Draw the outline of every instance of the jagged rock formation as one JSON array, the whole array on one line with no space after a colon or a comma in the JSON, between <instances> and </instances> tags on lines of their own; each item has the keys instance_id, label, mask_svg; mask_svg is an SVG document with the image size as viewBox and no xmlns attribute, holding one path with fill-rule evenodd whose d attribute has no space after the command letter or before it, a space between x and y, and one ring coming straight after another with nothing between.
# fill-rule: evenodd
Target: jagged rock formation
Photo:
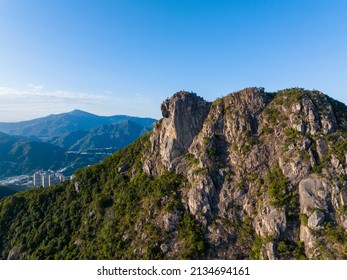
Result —
<instances>
[{"instance_id":1,"label":"jagged rock formation","mask_svg":"<svg viewBox=\"0 0 347 280\"><path fill-rule=\"evenodd\" d=\"M345 147L346 119L340 116L347 113L345 108L339 112L338 103L320 93L294 89L274 94L266 93L263 88L249 88L217 100L210 104L193 94L179 92L162 104L163 120L156 126L151 137L151 152L144 165L144 170L150 175L160 175L166 170L173 170L178 173L186 175L189 183L183 193L183 200L187 208L206 229L205 237L213 244L210 254L218 258L235 258L235 243L229 241L235 238L236 229L231 223L247 221L261 242L260 257L272 259L281 257L278 246L304 248L305 255L310 258L319 258L324 252L316 246L324 247L329 253L339 258L347 256L340 245L328 242L324 232L327 224L334 227L335 233L347 230L347 223L345 211L346 201L346 163L347 151L341 150L336 154L337 145Z\"/></svg>"},{"instance_id":2,"label":"jagged rock formation","mask_svg":"<svg viewBox=\"0 0 347 280\"><path fill-rule=\"evenodd\" d=\"M151 137L151 155L145 164L144 167L147 173L153 175L159 174L163 172L163 170L174 170L180 162L180 157L186 154L195 136L198 134L209 111L210 103L193 93L183 92L178 92L171 98L164 101L161 106L163 118L154 128L155 131Z\"/></svg>"},{"instance_id":3,"label":"jagged rock formation","mask_svg":"<svg viewBox=\"0 0 347 280\"><path fill-rule=\"evenodd\" d=\"M210 102L205 101L194 93L178 92L161 105L163 119L156 123L152 132L100 164L78 171L73 181L47 190L18 194L0 201L0 249L1 258L57 258L142 259L149 258L164 259L198 258L217 259L347 259L347 106L319 92L300 89L283 90L276 93L266 93L263 88L249 88ZM59 233L63 235L56 239L51 237Z\"/></svg>"}]
</instances>

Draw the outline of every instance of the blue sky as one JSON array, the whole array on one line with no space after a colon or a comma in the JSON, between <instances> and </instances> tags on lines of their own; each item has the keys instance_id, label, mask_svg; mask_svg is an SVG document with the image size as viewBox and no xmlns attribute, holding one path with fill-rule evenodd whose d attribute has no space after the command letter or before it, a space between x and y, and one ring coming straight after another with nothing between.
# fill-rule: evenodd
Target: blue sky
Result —
<instances>
[{"instance_id":1,"label":"blue sky","mask_svg":"<svg viewBox=\"0 0 347 280\"><path fill-rule=\"evenodd\" d=\"M193 91L210 101L246 87L257 86L265 87L268 92L291 87L300 87L319 90L347 104L347 1L331 0L209 0L108 0L0 0L0 121L17 121L72 110L76 108L103 115L125 114L160 118L160 105L163 100L179 90Z\"/></svg>"}]
</instances>

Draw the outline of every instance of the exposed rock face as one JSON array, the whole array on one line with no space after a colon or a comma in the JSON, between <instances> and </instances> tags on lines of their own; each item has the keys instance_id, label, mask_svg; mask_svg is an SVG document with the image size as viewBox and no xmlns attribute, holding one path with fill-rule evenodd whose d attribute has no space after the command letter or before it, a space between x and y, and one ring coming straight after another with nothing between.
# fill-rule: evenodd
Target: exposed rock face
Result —
<instances>
[{"instance_id":1,"label":"exposed rock face","mask_svg":"<svg viewBox=\"0 0 347 280\"><path fill-rule=\"evenodd\" d=\"M197 96L196 94L184 92L178 92L171 98L164 101L161 106L163 118L160 125L154 128L154 132L151 138L152 148L151 154L153 155L145 164L145 169L150 175L158 174L162 170L161 166L156 166L156 161L160 158L164 169L172 170L177 166L178 158L186 153L194 138L199 132L209 111L210 103Z\"/></svg>"},{"instance_id":2,"label":"exposed rock face","mask_svg":"<svg viewBox=\"0 0 347 280\"><path fill-rule=\"evenodd\" d=\"M347 213L346 154L342 147L347 147L346 136L347 127L345 119L347 108L320 93L296 89L282 91L276 94L266 93L263 88L250 88L229 95L210 103L191 93L179 92L162 104L163 119L156 126L151 137L151 152L147 154L143 168L147 174L154 176L170 171L185 175L188 180L187 187L181 190L182 200L187 208L206 229L205 238L213 243L209 255L218 258L249 258L253 251L260 250L255 256L266 259L291 258L343 258L347 257L342 248L343 244L337 245L330 242L326 235L328 226L330 233L334 231L347 230ZM240 241L240 228L247 225L248 231L241 239L252 240L248 247ZM279 169L283 176L282 180L274 184L271 174ZM164 226L172 228L171 216L166 216ZM261 246L255 250L255 242L260 239ZM290 251L289 255L284 252L285 248Z\"/></svg>"},{"instance_id":3,"label":"exposed rock face","mask_svg":"<svg viewBox=\"0 0 347 280\"><path fill-rule=\"evenodd\" d=\"M26 258L25 254L20 252L20 249L17 247L15 247L11 249L8 255L7 260L25 260Z\"/></svg>"},{"instance_id":4,"label":"exposed rock face","mask_svg":"<svg viewBox=\"0 0 347 280\"><path fill-rule=\"evenodd\" d=\"M75 191L78 193L80 191L81 183L80 181L76 181L74 185Z\"/></svg>"},{"instance_id":5,"label":"exposed rock face","mask_svg":"<svg viewBox=\"0 0 347 280\"><path fill-rule=\"evenodd\" d=\"M323 180L317 177L309 177L302 180L299 184L300 209L300 212L308 215L311 209L322 209L328 212L327 194L328 196L328 186L322 182Z\"/></svg>"},{"instance_id":6,"label":"exposed rock face","mask_svg":"<svg viewBox=\"0 0 347 280\"><path fill-rule=\"evenodd\" d=\"M284 232L286 228L286 219L285 212L281 209L269 207L265 208L264 208L261 214L258 218L258 222L255 226L255 232L261 236L280 236L280 234Z\"/></svg>"},{"instance_id":7,"label":"exposed rock face","mask_svg":"<svg viewBox=\"0 0 347 280\"><path fill-rule=\"evenodd\" d=\"M325 215L322 211L316 210L310 216L308 220L308 227L313 229L315 230L322 229L322 225L325 219Z\"/></svg>"}]
</instances>

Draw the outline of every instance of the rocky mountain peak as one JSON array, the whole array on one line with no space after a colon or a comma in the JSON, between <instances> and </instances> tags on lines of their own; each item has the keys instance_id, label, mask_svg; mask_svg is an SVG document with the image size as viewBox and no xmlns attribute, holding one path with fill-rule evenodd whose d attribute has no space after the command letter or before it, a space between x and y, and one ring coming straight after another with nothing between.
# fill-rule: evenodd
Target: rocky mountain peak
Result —
<instances>
[{"instance_id":1,"label":"rocky mountain peak","mask_svg":"<svg viewBox=\"0 0 347 280\"><path fill-rule=\"evenodd\" d=\"M155 127L151 139L152 150L151 155L144 165L144 168L148 174L159 174L166 170L175 170L179 172L182 162L180 157L189 152L194 139L196 138L195 144L199 144L206 135L219 134L224 132L217 132L224 129L226 119L224 114L226 111L235 115L229 120L238 119L233 125L235 134L237 129L241 132L248 127L255 134L258 126L256 117L272 99L273 95L264 92L264 88L254 88L245 89L231 94L212 103L206 101L194 93L182 91L175 93L172 97L167 99L161 104L161 108L163 119L158 122ZM212 118L215 125L211 126Z\"/></svg>"},{"instance_id":2,"label":"rocky mountain peak","mask_svg":"<svg viewBox=\"0 0 347 280\"><path fill-rule=\"evenodd\" d=\"M145 163L145 170L150 174L159 174L162 165L166 169L171 170L175 165L178 158L186 153L194 138L199 132L209 111L211 103L206 101L202 98L193 93L181 91L176 93L170 98L166 99L162 104L161 107L163 118L154 128L154 132L151 138L152 150L152 157ZM157 161L156 157L160 157L160 166L155 166Z\"/></svg>"},{"instance_id":3,"label":"rocky mountain peak","mask_svg":"<svg viewBox=\"0 0 347 280\"><path fill-rule=\"evenodd\" d=\"M194 94L183 92L176 93L162 104L163 119L157 123L151 137L151 152L147 156L143 167L147 174L156 176L168 171L174 171L187 177L189 188L182 190L185 206L207 230L206 237L213 240L218 255L228 254L225 248L229 234L223 220L251 220L250 225L261 240L271 237L271 241L263 242L262 254L261 258L280 258L276 247L281 240L295 244L304 243L306 257L313 258L317 256L314 249L317 243L324 242L313 232L323 230L323 223L331 223L347 230L347 215L335 212L345 207L346 179L347 172L346 163L347 153L342 147L347 148L347 143L341 135L346 132L346 106L317 91L309 91L297 88L280 91L276 93L268 93L262 88L246 88L209 103ZM307 224L300 224L299 217L307 217ZM218 217L214 222L215 228L211 227L211 217Z\"/></svg>"}]
</instances>

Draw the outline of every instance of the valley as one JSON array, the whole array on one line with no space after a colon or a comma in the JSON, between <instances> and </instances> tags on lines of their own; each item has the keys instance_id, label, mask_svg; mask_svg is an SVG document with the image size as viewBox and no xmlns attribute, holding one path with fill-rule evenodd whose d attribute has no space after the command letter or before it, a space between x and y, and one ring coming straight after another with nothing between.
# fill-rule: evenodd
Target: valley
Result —
<instances>
[{"instance_id":1,"label":"valley","mask_svg":"<svg viewBox=\"0 0 347 280\"><path fill-rule=\"evenodd\" d=\"M15 123L0 123L0 178L4 187L7 181L9 182L8 186L13 187L11 182L13 179L6 179L9 177L19 178L24 175L31 176L35 172L39 170L53 170L61 172L66 176L71 176L76 170L99 162L116 151L131 143L147 131L151 130L155 119L118 115L109 117L99 116L78 110L72 112L49 116L37 119ZM30 186L30 179L17 184L19 190L25 186Z\"/></svg>"}]
</instances>

